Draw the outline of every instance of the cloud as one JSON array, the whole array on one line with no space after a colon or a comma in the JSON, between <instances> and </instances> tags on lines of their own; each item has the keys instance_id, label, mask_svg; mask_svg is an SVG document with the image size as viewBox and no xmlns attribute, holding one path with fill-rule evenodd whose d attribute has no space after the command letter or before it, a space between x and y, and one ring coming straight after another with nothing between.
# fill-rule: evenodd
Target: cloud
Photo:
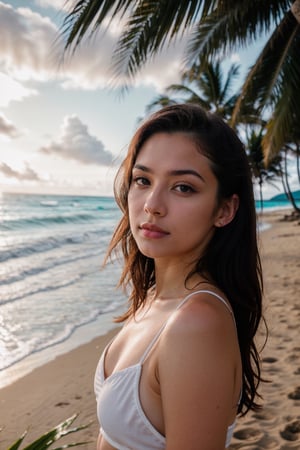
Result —
<instances>
[{"instance_id":1,"label":"cloud","mask_svg":"<svg viewBox=\"0 0 300 450\"><path fill-rule=\"evenodd\" d=\"M90 39L85 39L72 55L66 54L64 60L64 43L61 34L60 24L56 24L48 17L35 12L28 8L15 8L0 1L0 27L1 31L0 50L0 67L3 72L20 82L31 81L47 82L51 80L59 81L64 88L88 89L107 88L114 76L112 69L112 55L122 26L116 19L106 26L108 22ZM183 38L178 45L163 52L150 63L136 79L136 84L151 84L160 89L171 82L179 81L179 68L184 40ZM49 6L50 2L46 0L38 0L42 6ZM57 0L52 6L58 7L64 3ZM63 13L56 18L63 20Z\"/></svg>"},{"instance_id":2,"label":"cloud","mask_svg":"<svg viewBox=\"0 0 300 450\"><path fill-rule=\"evenodd\" d=\"M13 178L17 179L21 181L25 180L30 181L39 181L41 180L38 174L31 168L29 166L26 162L26 165L25 170L22 172L15 170L10 166L3 162L1 163L0 164L0 172L4 175L9 178Z\"/></svg>"},{"instance_id":3,"label":"cloud","mask_svg":"<svg viewBox=\"0 0 300 450\"><path fill-rule=\"evenodd\" d=\"M6 107L12 101L20 101L29 96L37 95L37 91L33 89L25 87L19 82L15 80L11 77L5 74L0 72L0 84L1 88L0 103L0 107Z\"/></svg>"},{"instance_id":4,"label":"cloud","mask_svg":"<svg viewBox=\"0 0 300 450\"><path fill-rule=\"evenodd\" d=\"M110 152L105 150L102 142L96 137L90 134L87 126L75 115L66 116L62 125L60 138L56 141L51 142L49 145L41 147L40 152L47 154L55 154L65 159L78 161L84 164L96 164L106 166L113 164L113 156Z\"/></svg>"},{"instance_id":5,"label":"cloud","mask_svg":"<svg viewBox=\"0 0 300 450\"><path fill-rule=\"evenodd\" d=\"M20 136L21 133L19 131L14 125L14 124L7 119L4 115L0 113L0 135L2 135L6 136L10 138L15 138L19 136Z\"/></svg>"},{"instance_id":6,"label":"cloud","mask_svg":"<svg viewBox=\"0 0 300 450\"><path fill-rule=\"evenodd\" d=\"M58 56L54 48L53 43L57 35L57 28L48 17L44 17L28 8L19 8L15 9L10 5L0 2L0 27L1 31L0 50L0 62L2 71L20 81L32 80L45 81L49 80L49 76L53 74L54 63Z\"/></svg>"}]
</instances>

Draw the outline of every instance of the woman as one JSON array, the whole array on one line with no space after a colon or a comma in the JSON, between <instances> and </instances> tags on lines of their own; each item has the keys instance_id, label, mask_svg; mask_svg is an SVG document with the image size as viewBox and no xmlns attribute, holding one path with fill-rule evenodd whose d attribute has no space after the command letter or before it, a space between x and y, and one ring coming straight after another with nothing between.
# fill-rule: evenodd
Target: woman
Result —
<instances>
[{"instance_id":1,"label":"woman","mask_svg":"<svg viewBox=\"0 0 300 450\"><path fill-rule=\"evenodd\" d=\"M99 362L95 377L98 416L101 428L98 443L98 450L124 449L143 450L157 449L178 450L220 450L228 447L233 433L236 415L258 407L256 402L257 388L260 378L259 359L254 340L261 317L262 282L260 261L257 246L255 209L250 171L243 145L232 130L219 118L194 105L175 105L163 109L151 116L135 133L115 181L115 196L123 215L110 243L108 256L121 247L125 264L120 284L131 288L128 311L118 320L125 323L120 332L105 350Z\"/></svg>"}]
</instances>

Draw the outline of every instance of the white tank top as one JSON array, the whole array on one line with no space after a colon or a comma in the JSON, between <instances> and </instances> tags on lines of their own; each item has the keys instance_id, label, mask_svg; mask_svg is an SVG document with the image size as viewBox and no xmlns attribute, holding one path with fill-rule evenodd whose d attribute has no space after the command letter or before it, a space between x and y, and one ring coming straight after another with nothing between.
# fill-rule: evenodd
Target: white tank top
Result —
<instances>
[{"instance_id":1,"label":"white tank top","mask_svg":"<svg viewBox=\"0 0 300 450\"><path fill-rule=\"evenodd\" d=\"M97 415L101 427L100 431L105 440L114 447L119 450L161 450L165 449L166 441L165 437L153 426L145 414L141 405L139 394L139 385L142 367L144 362L152 348L159 338L167 324L169 319L168 319L155 336L146 349L138 363L116 372L105 378L104 371L104 359L111 341L107 346L102 354L97 367L95 375L94 386L97 403ZM207 293L212 295L224 303L232 315L235 323L233 312L225 300L214 292L206 290L200 290L190 294L177 306L176 311L186 303L191 296L200 293ZM235 422L227 428L225 448L229 446L235 426Z\"/></svg>"}]
</instances>

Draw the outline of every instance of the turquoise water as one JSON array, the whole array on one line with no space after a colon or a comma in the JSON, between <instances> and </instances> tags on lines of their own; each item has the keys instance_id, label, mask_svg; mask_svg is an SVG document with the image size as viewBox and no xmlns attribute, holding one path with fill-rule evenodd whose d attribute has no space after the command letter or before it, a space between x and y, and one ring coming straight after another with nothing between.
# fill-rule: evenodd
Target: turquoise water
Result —
<instances>
[{"instance_id":1,"label":"turquoise water","mask_svg":"<svg viewBox=\"0 0 300 450\"><path fill-rule=\"evenodd\" d=\"M4 194L0 199L0 370L1 372L31 355L71 339L75 331L82 326L93 323L103 316L112 317L124 302L123 294L115 290L119 274L119 267L109 267L104 271L100 270L104 255L113 229L119 218L119 211L113 199L89 197L54 197L50 196ZM102 329L97 333L102 335Z\"/></svg>"},{"instance_id":2,"label":"turquoise water","mask_svg":"<svg viewBox=\"0 0 300 450\"><path fill-rule=\"evenodd\" d=\"M268 211L285 209L289 209L292 207L291 206L290 202L286 201L264 200L263 203L263 211L267 212ZM259 201L256 201L256 208L259 213L261 210L261 205ZM299 205L300 207L300 202Z\"/></svg>"}]
</instances>

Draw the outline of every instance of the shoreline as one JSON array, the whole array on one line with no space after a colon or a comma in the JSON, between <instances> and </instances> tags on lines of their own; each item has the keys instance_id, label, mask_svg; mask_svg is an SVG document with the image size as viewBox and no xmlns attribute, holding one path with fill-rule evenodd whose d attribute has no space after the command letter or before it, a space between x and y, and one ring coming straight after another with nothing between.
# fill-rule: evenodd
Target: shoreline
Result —
<instances>
[{"instance_id":1,"label":"shoreline","mask_svg":"<svg viewBox=\"0 0 300 450\"><path fill-rule=\"evenodd\" d=\"M263 221L272 225L260 233L259 244L261 251L265 282L265 291L264 311L268 322L269 334L268 342L262 354L262 364L263 376L272 382L262 383L261 387L264 403L263 411L256 413L251 412L243 418L238 418L238 423L230 449L235 450L242 449L253 450L262 449L284 450L300 448L300 397L299 393L300 355L299 333L300 307L297 303L300 292L299 268L300 227L296 222L282 221L285 212L279 210L262 213ZM4 450L8 447L29 428L24 445L30 442L75 413L81 413L73 425L79 425L94 421L90 427L72 436L64 438L60 443L89 440L94 442L81 446L86 450L94 450L98 431L93 384L94 373L102 350L119 328L107 315L107 330L103 324L102 335L68 350L36 368L0 390L0 428L4 428L0 435L0 448ZM51 347L52 357L56 347Z\"/></svg>"},{"instance_id":2,"label":"shoreline","mask_svg":"<svg viewBox=\"0 0 300 450\"><path fill-rule=\"evenodd\" d=\"M36 369L52 361L59 356L64 355L71 351L91 342L95 339L103 337L113 329L116 328L116 324L113 322L113 318L121 313L121 307L111 313L107 313L102 315L96 320L77 328L70 338L57 344L50 346L43 350L32 353L9 367L0 371L0 393L2 388L6 387L25 376L29 374ZM99 330L101 330L101 334L99 334Z\"/></svg>"}]
</instances>

